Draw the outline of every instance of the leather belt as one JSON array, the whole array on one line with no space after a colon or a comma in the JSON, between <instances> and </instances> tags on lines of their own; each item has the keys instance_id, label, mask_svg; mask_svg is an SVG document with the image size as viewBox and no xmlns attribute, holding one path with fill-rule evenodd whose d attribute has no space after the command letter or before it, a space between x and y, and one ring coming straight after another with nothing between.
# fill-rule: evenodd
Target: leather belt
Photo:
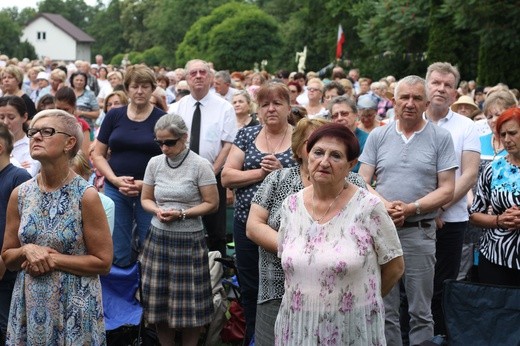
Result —
<instances>
[{"instance_id":1,"label":"leather belt","mask_svg":"<svg viewBox=\"0 0 520 346\"><path fill-rule=\"evenodd\" d=\"M431 226L431 222L435 220L432 219L423 219L425 220L413 221L411 222L405 221L401 227L398 228L410 228L415 227L428 228Z\"/></svg>"}]
</instances>

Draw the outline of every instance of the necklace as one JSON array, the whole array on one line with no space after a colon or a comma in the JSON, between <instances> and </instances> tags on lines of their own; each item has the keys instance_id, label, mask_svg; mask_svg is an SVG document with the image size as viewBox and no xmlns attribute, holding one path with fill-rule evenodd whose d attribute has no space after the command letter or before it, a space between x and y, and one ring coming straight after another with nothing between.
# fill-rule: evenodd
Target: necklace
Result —
<instances>
[{"instance_id":1,"label":"necklace","mask_svg":"<svg viewBox=\"0 0 520 346\"><path fill-rule=\"evenodd\" d=\"M45 182L44 181L43 175L40 173L40 181L46 193L47 192L53 192L57 190L62 187L65 182L68 178L70 174L70 170L69 169L67 174L57 187L56 187L53 189L47 186Z\"/></svg>"},{"instance_id":2,"label":"necklace","mask_svg":"<svg viewBox=\"0 0 520 346\"><path fill-rule=\"evenodd\" d=\"M186 154L185 155L182 159L180 163L177 165L176 166L172 166L169 162L169 160L167 156L165 156L166 162L169 167L173 169L175 169L179 167L180 167L187 157L190 152L190 150L187 150Z\"/></svg>"},{"instance_id":3,"label":"necklace","mask_svg":"<svg viewBox=\"0 0 520 346\"><path fill-rule=\"evenodd\" d=\"M281 140L275 148L275 150L273 151L271 151L269 145L269 141L267 133L268 132L266 128L265 129L264 136L265 134L266 145L269 153L273 154L277 153L284 141L286 137L287 132L287 128L290 125L286 125L288 126L285 128L284 134Z\"/></svg>"},{"instance_id":4,"label":"necklace","mask_svg":"<svg viewBox=\"0 0 520 346\"><path fill-rule=\"evenodd\" d=\"M315 220L315 222L319 223L322 219L326 218L325 217L329 212L332 206L336 201L339 197L345 188L346 187L342 187L341 189L334 199L330 204L325 212L320 218L316 219L315 202L315 194L313 189L312 200L312 209Z\"/></svg>"}]
</instances>

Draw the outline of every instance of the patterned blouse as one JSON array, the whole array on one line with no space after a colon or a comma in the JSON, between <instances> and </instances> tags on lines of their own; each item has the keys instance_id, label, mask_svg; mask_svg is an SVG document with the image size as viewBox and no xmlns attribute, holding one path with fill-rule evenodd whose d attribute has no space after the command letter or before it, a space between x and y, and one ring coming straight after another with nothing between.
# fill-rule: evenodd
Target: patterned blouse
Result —
<instances>
[{"instance_id":1,"label":"patterned blouse","mask_svg":"<svg viewBox=\"0 0 520 346\"><path fill-rule=\"evenodd\" d=\"M304 188L300 173L300 166L278 170L268 175L257 191L251 203L254 203L269 211L267 223L270 227L277 231L279 229L281 217L281 207L284 200L289 196L303 189ZM259 246L259 288L258 303L262 303L274 299L281 299L284 293L284 275L280 260L276 254L267 251ZM366 189L366 184L359 174L351 172L347 178L349 182Z\"/></svg>"},{"instance_id":2,"label":"patterned blouse","mask_svg":"<svg viewBox=\"0 0 520 346\"><path fill-rule=\"evenodd\" d=\"M237 147L243 151L245 155L244 161L242 169L244 171L261 168L260 164L264 156L269 154L260 152L256 146L256 139L262 128L259 124L258 126L246 127L239 130L236 136L234 143ZM259 182L236 189L235 194L235 218L245 223L249 212L251 201L262 181ZM281 153L274 154L284 168L295 166L297 162L293 160L291 147Z\"/></svg>"},{"instance_id":3,"label":"patterned blouse","mask_svg":"<svg viewBox=\"0 0 520 346\"><path fill-rule=\"evenodd\" d=\"M479 178L472 207L471 206L470 213L486 213L490 205L494 215L502 214L505 210L514 206L520 206L520 168L508 162L505 157L496 159L486 166ZM480 250L484 257L493 263L517 270L520 270L520 228L512 231L505 229L495 228L489 229L484 227L481 239Z\"/></svg>"}]
</instances>

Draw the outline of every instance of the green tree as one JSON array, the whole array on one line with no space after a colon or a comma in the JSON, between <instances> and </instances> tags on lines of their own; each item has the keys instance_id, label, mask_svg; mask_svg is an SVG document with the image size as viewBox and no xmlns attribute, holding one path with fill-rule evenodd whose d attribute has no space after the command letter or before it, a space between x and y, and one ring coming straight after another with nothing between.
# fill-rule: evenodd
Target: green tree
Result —
<instances>
[{"instance_id":1,"label":"green tree","mask_svg":"<svg viewBox=\"0 0 520 346\"><path fill-rule=\"evenodd\" d=\"M143 51L154 46L154 42L162 42L152 40L152 32L145 26L145 21L151 8L152 8L157 4L158 0L123 0L121 4L121 12L120 21L123 28L123 36L130 46L130 50L139 51Z\"/></svg>"},{"instance_id":2,"label":"green tree","mask_svg":"<svg viewBox=\"0 0 520 346\"><path fill-rule=\"evenodd\" d=\"M520 65L517 58L520 54L520 41L517 36L520 31L520 8L517 1L509 0L496 2L491 0L445 0L442 9L445 13L453 13L453 25L457 28L471 31L480 37L480 41L473 43L479 45L478 62L478 82L483 85L493 85L502 81L512 87L518 87L520 79Z\"/></svg>"},{"instance_id":3,"label":"green tree","mask_svg":"<svg viewBox=\"0 0 520 346\"><path fill-rule=\"evenodd\" d=\"M148 14L144 21L145 26L150 32L151 38L150 40L165 48L171 54L161 63L170 67L181 66L175 60L175 53L179 45L183 40L186 33L194 23L201 18L208 15L215 8L225 3L229 2L229 0L191 0L187 2L184 0L159 0L154 5L149 7ZM221 19L226 17L225 13Z\"/></svg>"},{"instance_id":4,"label":"green tree","mask_svg":"<svg viewBox=\"0 0 520 346\"><path fill-rule=\"evenodd\" d=\"M124 28L120 21L121 13L121 5L119 0L113 0L108 4L107 8L100 8L94 16L86 31L97 40L93 45L91 50L93 55L97 54L101 54L105 57L106 61L110 61L116 54L127 52L129 45L123 36ZM118 65L119 65L121 60L119 60Z\"/></svg>"},{"instance_id":5,"label":"green tree","mask_svg":"<svg viewBox=\"0 0 520 346\"><path fill-rule=\"evenodd\" d=\"M447 23L453 23L453 13L440 10L444 0L431 0L430 7L430 21L427 60L429 64L439 61L447 61L458 67L460 71L462 79L475 79L477 72L478 48L479 37L469 30L454 27L454 25L447 25Z\"/></svg>"},{"instance_id":6,"label":"green tree","mask_svg":"<svg viewBox=\"0 0 520 346\"><path fill-rule=\"evenodd\" d=\"M9 9L7 10L0 11L0 53L5 54L9 56L14 56L19 57L15 53L20 40L21 34L21 30L19 26L13 19L13 13Z\"/></svg>"},{"instance_id":7,"label":"green tree","mask_svg":"<svg viewBox=\"0 0 520 346\"><path fill-rule=\"evenodd\" d=\"M401 77L410 74L425 75L427 64L424 54L427 52L429 0L420 0L412 2L407 0L385 0L378 2L367 0L362 0L354 6L354 14L358 19L357 29L362 43L361 55L355 57L355 65L361 67L362 75L369 75L376 78L389 74L393 74Z\"/></svg>"},{"instance_id":8,"label":"green tree","mask_svg":"<svg viewBox=\"0 0 520 346\"><path fill-rule=\"evenodd\" d=\"M200 18L190 29L186 34L176 53L177 64L181 65L194 58L200 58L213 61L218 69L251 69L254 63L264 60L270 60L280 48L281 42L278 32L278 28L275 19L253 5L233 2L221 6L212 11L210 15Z\"/></svg>"}]
</instances>

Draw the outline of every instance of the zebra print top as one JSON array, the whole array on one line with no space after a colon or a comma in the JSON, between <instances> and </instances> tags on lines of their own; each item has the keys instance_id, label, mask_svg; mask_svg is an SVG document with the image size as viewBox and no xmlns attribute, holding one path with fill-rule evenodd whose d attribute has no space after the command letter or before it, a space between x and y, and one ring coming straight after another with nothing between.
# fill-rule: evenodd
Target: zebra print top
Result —
<instances>
[{"instance_id":1,"label":"zebra print top","mask_svg":"<svg viewBox=\"0 0 520 346\"><path fill-rule=\"evenodd\" d=\"M482 172L479 178L472 207L470 209L470 213L487 213L490 206L494 215L502 214L505 210L514 206L520 206L520 167L513 165L507 161L506 157L501 157L489 163ZM481 252L487 259L493 263L515 269L520 271L520 229L510 231L506 229L495 228L489 229L484 228L481 240L480 248Z\"/></svg>"}]
</instances>

